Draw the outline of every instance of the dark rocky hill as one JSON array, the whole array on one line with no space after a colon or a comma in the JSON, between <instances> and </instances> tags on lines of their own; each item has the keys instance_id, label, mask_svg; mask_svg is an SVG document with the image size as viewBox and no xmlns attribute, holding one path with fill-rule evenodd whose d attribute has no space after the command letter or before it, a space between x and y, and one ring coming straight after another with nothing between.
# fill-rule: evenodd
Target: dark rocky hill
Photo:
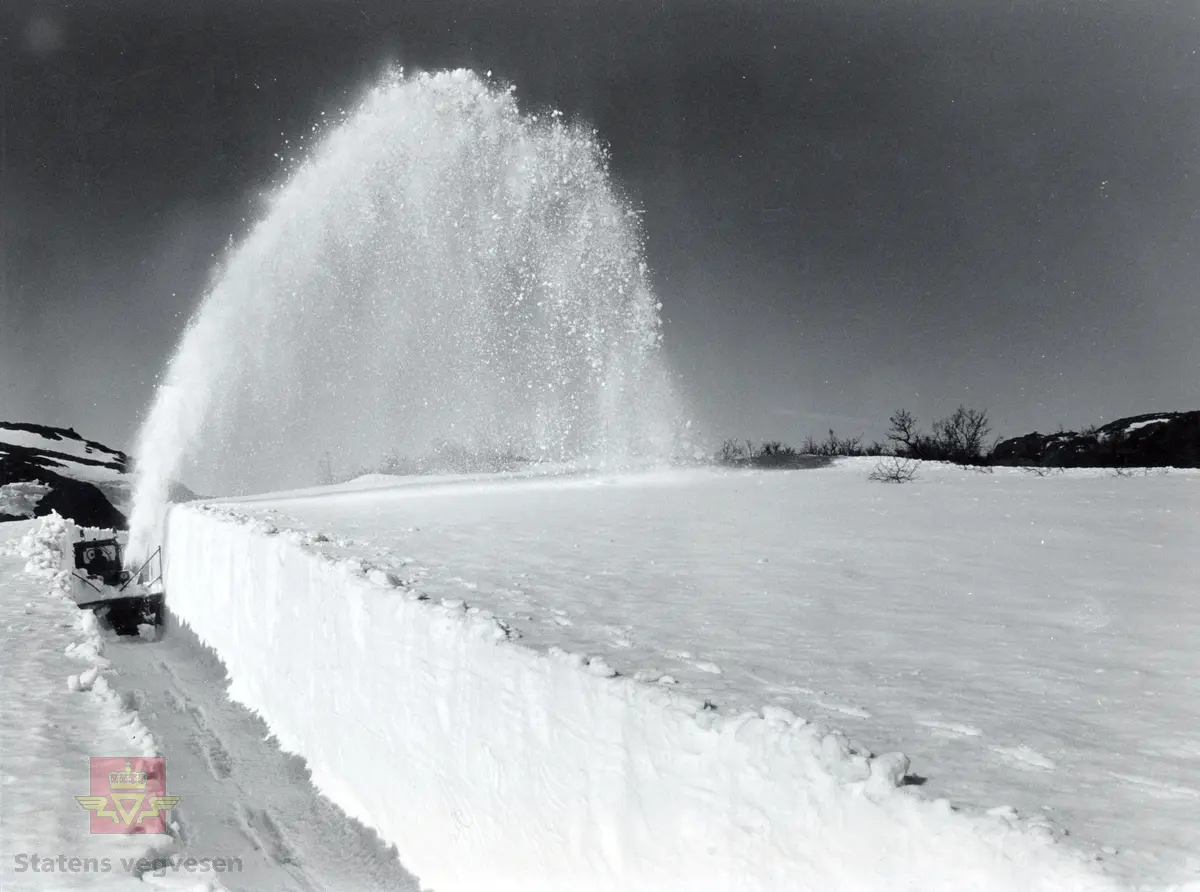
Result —
<instances>
[{"instance_id":1,"label":"dark rocky hill","mask_svg":"<svg viewBox=\"0 0 1200 892\"><path fill-rule=\"evenodd\" d=\"M992 464L1001 465L1059 467L1200 467L1200 411L1151 413L1124 418L1081 432L1033 433L1003 441L996 446L990 457Z\"/></svg>"},{"instance_id":2,"label":"dark rocky hill","mask_svg":"<svg viewBox=\"0 0 1200 892\"><path fill-rule=\"evenodd\" d=\"M0 422L0 506L23 505L22 499L3 499L5 486L36 481L50 488L29 507L33 516L42 516L54 511L84 526L123 529L127 519L112 502L128 492L129 458L122 452L83 438L73 430L30 424ZM8 514L0 507L0 521L18 520L30 514Z\"/></svg>"}]
</instances>

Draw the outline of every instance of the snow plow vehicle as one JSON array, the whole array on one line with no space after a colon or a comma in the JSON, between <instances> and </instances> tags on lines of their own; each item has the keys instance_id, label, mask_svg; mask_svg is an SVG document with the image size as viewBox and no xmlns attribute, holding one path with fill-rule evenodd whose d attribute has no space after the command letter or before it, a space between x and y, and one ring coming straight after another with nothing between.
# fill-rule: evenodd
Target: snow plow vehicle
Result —
<instances>
[{"instance_id":1,"label":"snow plow vehicle","mask_svg":"<svg viewBox=\"0 0 1200 892\"><path fill-rule=\"evenodd\" d=\"M163 606L161 549L157 549L135 573L123 567L121 543L115 534L106 537L89 539L85 537L74 544L75 577L96 595L76 602L81 609L90 609L119 635L138 635L142 625L161 626L163 619Z\"/></svg>"}]
</instances>

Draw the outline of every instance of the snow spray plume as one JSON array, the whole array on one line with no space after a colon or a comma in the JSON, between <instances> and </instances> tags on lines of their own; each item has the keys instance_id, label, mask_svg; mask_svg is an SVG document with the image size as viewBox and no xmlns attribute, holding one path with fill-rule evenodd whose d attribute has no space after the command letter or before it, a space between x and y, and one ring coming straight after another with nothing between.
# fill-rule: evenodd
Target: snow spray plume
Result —
<instances>
[{"instance_id":1,"label":"snow spray plume","mask_svg":"<svg viewBox=\"0 0 1200 892\"><path fill-rule=\"evenodd\" d=\"M520 114L514 96L467 71L409 76L392 74L370 92L356 112L325 136L272 201L265 217L231 255L180 343L140 434L136 454L137 481L131 523L131 559L147 551L160 533L170 481L183 476L201 493L242 493L318 483L318 464L331 461L343 472L392 454L420 456L441 442L472 450L496 450L535 459L617 466L668 457L678 409L660 349L659 306L649 286L636 219L613 192L605 153L592 134L553 115L541 119Z\"/></svg>"}]
</instances>

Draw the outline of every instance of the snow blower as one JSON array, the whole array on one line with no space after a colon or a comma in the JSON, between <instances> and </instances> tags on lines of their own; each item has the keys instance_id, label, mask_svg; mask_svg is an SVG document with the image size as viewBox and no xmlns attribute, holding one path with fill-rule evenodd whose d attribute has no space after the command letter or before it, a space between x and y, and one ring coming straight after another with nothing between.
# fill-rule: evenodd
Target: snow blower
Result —
<instances>
[{"instance_id":1,"label":"snow blower","mask_svg":"<svg viewBox=\"0 0 1200 892\"><path fill-rule=\"evenodd\" d=\"M74 543L74 551L76 571L73 575L95 591L99 597L76 603L82 609L90 609L119 635L138 635L140 625L161 626L163 619L163 593L148 591L162 581L161 548L155 550L136 573L124 569L121 557L121 543L114 537L86 540Z\"/></svg>"}]
</instances>

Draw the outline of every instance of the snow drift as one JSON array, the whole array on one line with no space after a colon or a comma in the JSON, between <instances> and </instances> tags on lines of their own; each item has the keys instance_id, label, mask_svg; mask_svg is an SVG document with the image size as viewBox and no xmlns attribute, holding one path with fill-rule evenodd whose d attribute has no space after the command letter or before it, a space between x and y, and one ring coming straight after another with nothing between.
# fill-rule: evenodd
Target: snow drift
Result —
<instances>
[{"instance_id":1,"label":"snow drift","mask_svg":"<svg viewBox=\"0 0 1200 892\"><path fill-rule=\"evenodd\" d=\"M616 676L602 661L554 650L542 654L515 643L506 625L458 600L432 603L381 568L315 554L312 534L290 532L211 506L173 508L166 533L168 605L227 663L232 698L261 713L284 747L307 758L316 785L338 805L397 845L402 859L428 886L442 890L792 890L1093 890L1117 888L1072 855L996 816L969 817L898 784L908 765L899 753L872 758L851 748L842 734L777 710L731 717L663 688Z\"/></svg>"}]
</instances>

